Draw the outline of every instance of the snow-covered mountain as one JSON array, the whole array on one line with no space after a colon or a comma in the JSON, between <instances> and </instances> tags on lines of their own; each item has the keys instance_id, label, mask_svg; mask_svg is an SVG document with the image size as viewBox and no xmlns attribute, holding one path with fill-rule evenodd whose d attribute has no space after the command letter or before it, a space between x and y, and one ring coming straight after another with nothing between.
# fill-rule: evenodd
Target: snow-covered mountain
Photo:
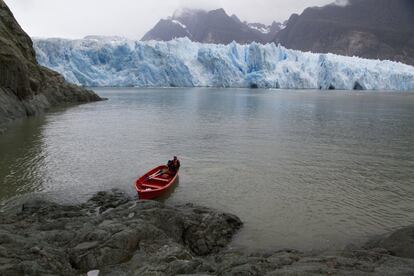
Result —
<instances>
[{"instance_id":1,"label":"snow-covered mountain","mask_svg":"<svg viewBox=\"0 0 414 276\"><path fill-rule=\"evenodd\" d=\"M180 9L167 19L162 19L149 31L142 38L143 41L155 40L162 41L168 41L175 38L186 37L193 41L208 43L218 43L227 44L233 41L240 43L250 43L254 41L264 43L273 40L277 32L282 29L282 25L275 22L269 26L259 23L251 23L243 22L235 15L230 16L222 9L218 9L209 11L193 9Z\"/></svg>"},{"instance_id":2,"label":"snow-covered mountain","mask_svg":"<svg viewBox=\"0 0 414 276\"><path fill-rule=\"evenodd\" d=\"M221 87L245 87L331 89L365 89L414 90L414 67L400 63L340 56L332 54L316 54L291 50L272 44L263 45L254 43L247 45L232 43L228 45L206 44L192 42L186 38L177 39L167 42L151 41L147 42L122 40L122 39L111 40L94 37L93 39L70 40L62 39L34 39L34 46L39 63L63 74L68 81L88 86L128 86L187 87L198 86Z\"/></svg>"}]
</instances>

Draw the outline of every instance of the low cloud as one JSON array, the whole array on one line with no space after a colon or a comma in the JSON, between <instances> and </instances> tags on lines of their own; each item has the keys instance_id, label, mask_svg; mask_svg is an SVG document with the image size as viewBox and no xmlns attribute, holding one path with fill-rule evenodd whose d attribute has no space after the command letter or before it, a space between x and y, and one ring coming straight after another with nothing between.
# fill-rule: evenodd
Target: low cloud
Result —
<instances>
[{"instance_id":1,"label":"low cloud","mask_svg":"<svg viewBox=\"0 0 414 276\"><path fill-rule=\"evenodd\" d=\"M349 5L349 0L336 0L334 4L338 6L344 7L348 5Z\"/></svg>"},{"instance_id":2,"label":"low cloud","mask_svg":"<svg viewBox=\"0 0 414 276\"><path fill-rule=\"evenodd\" d=\"M223 8L229 15L235 14L242 20L271 24L273 20L281 22L289 18L292 13L300 13L308 6L322 6L333 2L333 0L214 0L117 0L115 5L113 0L74 0L68 1L46 0L5 0L16 17L19 23L31 36L42 37L54 37L79 38L89 35L110 35L123 36L134 39L139 39L161 19L169 17L179 8L187 8L208 10ZM344 0L339 0L339 5L344 5Z\"/></svg>"},{"instance_id":3,"label":"low cloud","mask_svg":"<svg viewBox=\"0 0 414 276\"><path fill-rule=\"evenodd\" d=\"M182 8L198 9L209 10L220 8L222 7L221 2L218 0L180 0L179 3L179 7Z\"/></svg>"}]
</instances>

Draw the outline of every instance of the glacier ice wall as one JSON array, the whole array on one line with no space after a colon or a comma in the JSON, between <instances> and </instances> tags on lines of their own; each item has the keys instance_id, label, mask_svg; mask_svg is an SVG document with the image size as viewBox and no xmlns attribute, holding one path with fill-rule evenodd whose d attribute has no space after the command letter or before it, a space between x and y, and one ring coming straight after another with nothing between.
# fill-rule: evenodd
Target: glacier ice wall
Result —
<instances>
[{"instance_id":1,"label":"glacier ice wall","mask_svg":"<svg viewBox=\"0 0 414 276\"><path fill-rule=\"evenodd\" d=\"M146 42L92 37L85 39L76 40L56 39L34 39L34 46L39 63L61 73L68 81L85 86L126 86L149 87L189 87L193 86L216 87L248 87L302 89L327 89L406 90L414 90L414 67L399 63L388 61L369 60L355 57L347 57L331 54L317 54L292 50L273 44L262 45L254 43L247 45L233 43L226 45L204 44L193 42L185 38L178 39L167 42L152 41Z\"/></svg>"}]
</instances>

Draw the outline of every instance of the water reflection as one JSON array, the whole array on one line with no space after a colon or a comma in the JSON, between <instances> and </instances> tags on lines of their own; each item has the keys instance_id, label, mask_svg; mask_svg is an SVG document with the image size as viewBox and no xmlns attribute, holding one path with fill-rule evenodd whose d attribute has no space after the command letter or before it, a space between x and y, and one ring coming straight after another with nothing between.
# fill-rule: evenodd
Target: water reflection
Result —
<instances>
[{"instance_id":1,"label":"water reflection","mask_svg":"<svg viewBox=\"0 0 414 276\"><path fill-rule=\"evenodd\" d=\"M38 191L42 189L42 185L44 178L41 168L46 166L46 161L43 142L42 127L45 123L45 117L32 118L16 123L9 131L0 137L0 151L1 155L0 162L0 177L1 183L0 200L5 199L17 194Z\"/></svg>"}]
</instances>

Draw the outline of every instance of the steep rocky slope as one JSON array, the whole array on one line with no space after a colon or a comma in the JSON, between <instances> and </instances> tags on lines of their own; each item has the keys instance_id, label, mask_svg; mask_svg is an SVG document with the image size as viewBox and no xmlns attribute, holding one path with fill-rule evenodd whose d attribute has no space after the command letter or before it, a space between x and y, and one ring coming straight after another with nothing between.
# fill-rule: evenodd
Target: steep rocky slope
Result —
<instances>
[{"instance_id":1,"label":"steep rocky slope","mask_svg":"<svg viewBox=\"0 0 414 276\"><path fill-rule=\"evenodd\" d=\"M95 101L100 99L96 94L89 90L67 83L61 75L57 73L39 65L36 60L32 42L29 36L24 32L3 0L0 0L0 126L14 119L27 116L35 115L52 106L64 103L73 103Z\"/></svg>"},{"instance_id":2,"label":"steep rocky slope","mask_svg":"<svg viewBox=\"0 0 414 276\"><path fill-rule=\"evenodd\" d=\"M386 59L414 65L414 1L410 0L350 0L338 2L343 4L333 4L322 7L307 8L301 15L294 14L288 21L286 28L276 34L274 41L288 48L305 51L324 53L330 52L342 55L357 56L373 59Z\"/></svg>"}]
</instances>

